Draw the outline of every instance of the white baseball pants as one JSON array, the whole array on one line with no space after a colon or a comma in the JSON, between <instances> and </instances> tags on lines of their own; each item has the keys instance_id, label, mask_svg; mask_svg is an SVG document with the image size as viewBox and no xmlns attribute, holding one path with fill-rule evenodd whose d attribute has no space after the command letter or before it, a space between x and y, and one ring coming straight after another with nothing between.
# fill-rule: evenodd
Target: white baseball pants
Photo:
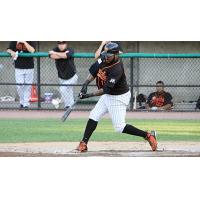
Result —
<instances>
[{"instance_id":1,"label":"white baseball pants","mask_svg":"<svg viewBox=\"0 0 200 200\"><path fill-rule=\"evenodd\" d=\"M34 69L20 69L16 68L15 71L15 75L16 83L23 84L23 83L27 84L31 84L33 83L34 73ZM20 104L24 106L29 106L30 104L29 102L31 94L31 85L17 85L17 90L20 100Z\"/></svg>"},{"instance_id":2,"label":"white baseball pants","mask_svg":"<svg viewBox=\"0 0 200 200\"><path fill-rule=\"evenodd\" d=\"M126 125L125 120L126 113L126 109L130 101L131 94L130 91L126 93L121 95L110 95L106 94L102 95L94 108L91 112L89 118L93 120L98 122L106 113L109 113L110 117L111 117L113 126L116 132L118 132L122 133L123 130Z\"/></svg>"},{"instance_id":3,"label":"white baseball pants","mask_svg":"<svg viewBox=\"0 0 200 200\"><path fill-rule=\"evenodd\" d=\"M74 101L74 99L73 86L60 86L59 90L60 88L60 91L62 100L64 103L65 107L68 106L69 106L73 105ZM59 80L60 84L64 84L68 85L72 84L76 84L78 80L78 76L75 74L73 77L67 80L61 79L59 77Z\"/></svg>"}]
</instances>

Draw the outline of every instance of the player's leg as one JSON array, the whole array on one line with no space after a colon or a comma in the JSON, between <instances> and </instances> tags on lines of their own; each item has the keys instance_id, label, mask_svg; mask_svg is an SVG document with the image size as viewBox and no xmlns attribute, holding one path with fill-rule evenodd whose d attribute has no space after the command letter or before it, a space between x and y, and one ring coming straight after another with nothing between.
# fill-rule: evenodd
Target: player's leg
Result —
<instances>
[{"instance_id":1,"label":"player's leg","mask_svg":"<svg viewBox=\"0 0 200 200\"><path fill-rule=\"evenodd\" d=\"M30 106L30 102L29 102L31 95L31 89L32 85L31 85L33 83L34 73L34 69L25 69L25 82L26 84L30 84L30 85L25 85L24 88L24 107L27 108Z\"/></svg>"},{"instance_id":2,"label":"player's leg","mask_svg":"<svg viewBox=\"0 0 200 200\"><path fill-rule=\"evenodd\" d=\"M15 77L16 83L21 84L25 83L24 82L24 76L23 69L15 69ZM23 90L24 86L22 85L17 85L17 90L19 97L20 104L20 108L22 108L24 105L24 99Z\"/></svg>"},{"instance_id":3,"label":"player's leg","mask_svg":"<svg viewBox=\"0 0 200 200\"><path fill-rule=\"evenodd\" d=\"M113 97L108 95L107 98L108 108L109 114L112 120L112 122L114 127L117 132L124 133L136 136L143 137L143 138L148 140L152 148L152 150L156 150L157 146L157 143L155 139L151 134L147 132L137 128L129 124L126 124L125 121L126 112L126 108L129 102L129 95L128 93L123 95L117 96L113 96Z\"/></svg>"},{"instance_id":4,"label":"player's leg","mask_svg":"<svg viewBox=\"0 0 200 200\"><path fill-rule=\"evenodd\" d=\"M64 106L67 107L71 107L69 106L73 105L74 101L74 97L73 86L60 86L60 91L62 99L63 103L64 101ZM60 84L64 84L68 85L72 84L72 85L77 83L78 80L78 76L76 75L74 75L71 79L67 80L60 79Z\"/></svg>"},{"instance_id":5,"label":"player's leg","mask_svg":"<svg viewBox=\"0 0 200 200\"><path fill-rule=\"evenodd\" d=\"M92 134L95 130L97 126L98 122L102 117L104 115L108 112L107 106L105 100L105 95L102 95L94 108L91 112L89 116L89 119L86 126L82 140L79 145L77 149L78 151L82 152L87 151L87 144Z\"/></svg>"}]
</instances>

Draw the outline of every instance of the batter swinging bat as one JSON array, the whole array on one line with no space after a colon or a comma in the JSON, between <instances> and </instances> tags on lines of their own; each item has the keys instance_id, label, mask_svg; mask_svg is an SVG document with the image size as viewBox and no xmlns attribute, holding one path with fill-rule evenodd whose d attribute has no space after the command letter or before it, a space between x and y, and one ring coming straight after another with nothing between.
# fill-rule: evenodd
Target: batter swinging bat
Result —
<instances>
[{"instance_id":1,"label":"batter swinging bat","mask_svg":"<svg viewBox=\"0 0 200 200\"><path fill-rule=\"evenodd\" d=\"M61 119L62 122L65 122L68 117L73 109L75 105L76 105L79 99L79 97L77 97L77 98L74 102L74 104L69 107L64 113Z\"/></svg>"}]
</instances>

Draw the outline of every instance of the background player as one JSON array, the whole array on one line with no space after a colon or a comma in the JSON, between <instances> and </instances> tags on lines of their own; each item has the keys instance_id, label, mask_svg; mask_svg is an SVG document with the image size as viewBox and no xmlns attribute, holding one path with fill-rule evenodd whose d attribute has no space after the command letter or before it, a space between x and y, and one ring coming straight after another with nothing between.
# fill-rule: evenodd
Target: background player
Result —
<instances>
[{"instance_id":1,"label":"background player","mask_svg":"<svg viewBox=\"0 0 200 200\"><path fill-rule=\"evenodd\" d=\"M51 58L55 60L55 62L58 74L60 84L72 85L77 83L78 79L78 77L76 73L76 68L74 63L74 59L73 57L74 51L72 48L68 48L67 42L65 41L59 41L58 44L59 45L52 50L50 51L49 52L50 59ZM72 105L73 105L74 101L73 88L73 86L60 86L60 91L65 108L66 109Z\"/></svg>"},{"instance_id":2,"label":"background player","mask_svg":"<svg viewBox=\"0 0 200 200\"><path fill-rule=\"evenodd\" d=\"M83 152L87 151L87 144L92 134L95 130L97 126L99 120L108 112L110 116L114 127L117 132L138 136L145 138L149 143L154 152L157 148L157 142L154 133L145 132L129 124L125 123L126 108L129 103L131 95L127 84L126 77L124 71L123 65L119 57L119 46L115 43L108 43L106 46L107 51L103 52L102 55L105 58L100 65L98 71L94 71L90 70L91 75L86 80L80 93L80 98L83 99L95 96L101 96L98 102L95 107L91 112L85 130L84 135L82 140L77 148L78 152ZM87 94L87 86L95 77L98 90L93 93Z\"/></svg>"},{"instance_id":3,"label":"background player","mask_svg":"<svg viewBox=\"0 0 200 200\"><path fill-rule=\"evenodd\" d=\"M147 100L146 107L149 110L155 110L153 111L162 110L171 110L173 105L172 99L172 95L168 92L165 92L164 89L164 82L162 81L158 81L156 84L156 92L151 93L148 98Z\"/></svg>"},{"instance_id":4,"label":"background player","mask_svg":"<svg viewBox=\"0 0 200 200\"><path fill-rule=\"evenodd\" d=\"M12 58L14 59L15 69L15 75L16 83L22 84L24 83L28 84L32 84L33 83L34 73L34 62L33 57L18 57L17 54L18 52L31 53L35 52L36 44L35 42L29 41L13 41L11 42L10 42L7 52L11 54ZM23 108L26 110L29 108L30 104L29 102L31 93L31 85L17 85L17 90L20 100L20 109L24 109Z\"/></svg>"}]
</instances>

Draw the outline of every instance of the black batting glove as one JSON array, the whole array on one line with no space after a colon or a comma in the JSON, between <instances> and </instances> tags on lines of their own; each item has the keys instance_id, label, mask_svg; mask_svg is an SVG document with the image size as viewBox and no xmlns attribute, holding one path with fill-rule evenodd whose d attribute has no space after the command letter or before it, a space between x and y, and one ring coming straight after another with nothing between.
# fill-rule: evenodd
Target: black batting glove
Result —
<instances>
[{"instance_id":1,"label":"black batting glove","mask_svg":"<svg viewBox=\"0 0 200 200\"><path fill-rule=\"evenodd\" d=\"M87 87L88 85L84 83L80 92L80 93L85 94L87 93Z\"/></svg>"},{"instance_id":2,"label":"black batting glove","mask_svg":"<svg viewBox=\"0 0 200 200\"><path fill-rule=\"evenodd\" d=\"M89 97L95 96L91 93L87 94L79 93L79 98L82 99L91 98Z\"/></svg>"}]
</instances>

